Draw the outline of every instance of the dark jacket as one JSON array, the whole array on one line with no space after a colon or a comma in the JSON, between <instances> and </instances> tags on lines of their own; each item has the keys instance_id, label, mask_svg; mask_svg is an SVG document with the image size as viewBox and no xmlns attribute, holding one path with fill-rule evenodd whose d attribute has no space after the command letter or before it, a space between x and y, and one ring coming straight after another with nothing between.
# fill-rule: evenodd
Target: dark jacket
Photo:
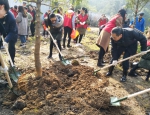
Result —
<instances>
[{"instance_id":1,"label":"dark jacket","mask_svg":"<svg viewBox=\"0 0 150 115\"><path fill-rule=\"evenodd\" d=\"M50 27L50 31L53 36L55 36L54 39L59 40L61 40L62 36L63 26L63 17L57 14L56 15L57 19L55 24L52 24L48 16L48 26Z\"/></svg>"},{"instance_id":2,"label":"dark jacket","mask_svg":"<svg viewBox=\"0 0 150 115\"><path fill-rule=\"evenodd\" d=\"M13 15L10 11L8 11L6 16L4 18L0 19L0 32L5 38L5 40L8 44L11 40L12 41L16 42L17 40L18 34L18 30L17 26L16 21Z\"/></svg>"},{"instance_id":3,"label":"dark jacket","mask_svg":"<svg viewBox=\"0 0 150 115\"><path fill-rule=\"evenodd\" d=\"M134 55L136 53L137 49L137 41L139 41L141 46L141 51L146 51L147 47L146 45L147 43L146 37L144 35L137 31L130 28L122 28L122 38L120 40L116 41L114 41L111 37L112 46L112 50L111 52L114 60L117 60L118 53L120 50L127 51L131 54L129 55Z\"/></svg>"},{"instance_id":4,"label":"dark jacket","mask_svg":"<svg viewBox=\"0 0 150 115\"><path fill-rule=\"evenodd\" d=\"M138 65L141 69L142 68L150 70L150 52L148 52L148 53L142 56ZM150 50L150 46L149 47L148 45L147 50Z\"/></svg>"}]
</instances>

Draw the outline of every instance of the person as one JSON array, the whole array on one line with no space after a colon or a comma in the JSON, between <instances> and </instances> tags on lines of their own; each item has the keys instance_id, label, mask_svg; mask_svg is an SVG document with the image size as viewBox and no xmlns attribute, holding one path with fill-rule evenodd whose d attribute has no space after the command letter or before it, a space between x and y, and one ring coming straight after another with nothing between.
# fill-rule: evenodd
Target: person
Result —
<instances>
[{"instance_id":1,"label":"person","mask_svg":"<svg viewBox=\"0 0 150 115\"><path fill-rule=\"evenodd\" d=\"M43 24L46 24L48 20L47 20L49 15L51 12L49 9L44 15L44 19ZM43 34L44 38L47 38L48 36L48 32L43 28ZM47 34L47 37L46 36Z\"/></svg>"},{"instance_id":2,"label":"person","mask_svg":"<svg viewBox=\"0 0 150 115\"><path fill-rule=\"evenodd\" d=\"M137 16L135 20L135 28L139 30L144 33L145 25L145 19L143 18L144 14L145 13L140 13L138 18ZM134 25L134 21L131 21L130 26L131 27L133 27Z\"/></svg>"},{"instance_id":3,"label":"person","mask_svg":"<svg viewBox=\"0 0 150 115\"><path fill-rule=\"evenodd\" d=\"M71 40L71 36L72 30L75 30L75 17L76 17L74 12L74 8L73 7L69 7L71 8L65 13L64 20L64 33L63 44L63 48L67 47L66 46L65 42L66 44L66 38L68 33L68 39L69 37L68 41L67 46L69 48L72 46L70 44Z\"/></svg>"},{"instance_id":4,"label":"person","mask_svg":"<svg viewBox=\"0 0 150 115\"><path fill-rule=\"evenodd\" d=\"M18 8L15 4L14 8L13 8L10 10L13 14L16 19L17 14L18 16L18 10L17 12Z\"/></svg>"},{"instance_id":5,"label":"person","mask_svg":"<svg viewBox=\"0 0 150 115\"><path fill-rule=\"evenodd\" d=\"M122 27L123 23L124 23L126 15L126 10L122 9L120 10L119 10L117 14L108 22L102 30L100 34L96 43L97 46L101 48L100 49L99 53L97 66L102 67L100 66L104 66L104 64L102 64L106 61L103 60L103 58L108 48L110 40L111 32L111 31L114 27L118 26Z\"/></svg>"},{"instance_id":6,"label":"person","mask_svg":"<svg viewBox=\"0 0 150 115\"><path fill-rule=\"evenodd\" d=\"M5 42L3 42L4 47L6 47L8 44L8 50L13 63L14 63L15 53L15 45L17 40L18 34L18 29L16 23L16 21L13 15L9 10L9 4L8 0L0 0L0 8L1 6L0 11L0 34L3 35L4 39L5 37ZM1 42L0 44L2 44L2 40Z\"/></svg>"},{"instance_id":7,"label":"person","mask_svg":"<svg viewBox=\"0 0 150 115\"><path fill-rule=\"evenodd\" d=\"M30 28L31 22L33 19L32 15L29 13L28 12L28 8L26 7L24 7L25 12L27 16L28 22L27 29L27 33L26 40L28 40L29 34L29 30Z\"/></svg>"},{"instance_id":8,"label":"person","mask_svg":"<svg viewBox=\"0 0 150 115\"><path fill-rule=\"evenodd\" d=\"M48 26L46 24L45 27L44 27L46 31L49 31L48 27L49 26L50 27L50 31L54 39L55 39L60 50L61 52L61 42L62 34L63 26L63 22L64 20L62 16L58 14L50 14L48 17ZM48 58L48 59L52 58L52 52L54 44L53 40L51 38L50 41L50 52ZM62 60L60 53L59 55L59 59Z\"/></svg>"},{"instance_id":9,"label":"person","mask_svg":"<svg viewBox=\"0 0 150 115\"><path fill-rule=\"evenodd\" d=\"M141 51L146 51L146 43L147 41L145 36L138 31L131 28L126 28L116 27L112 29L111 36L111 41L112 45L111 52L112 58L111 63L115 65L113 67L112 65L109 69L108 73L105 75L108 76L112 75L112 70L113 72L114 67L116 64L118 59L119 59L123 52L124 52L123 56L123 60L125 58L131 57L130 56L135 54L137 50L137 44L138 46L137 42L139 41L141 46ZM127 60L123 62L123 74L120 80L121 82L125 82L129 67L129 60Z\"/></svg>"},{"instance_id":10,"label":"person","mask_svg":"<svg viewBox=\"0 0 150 115\"><path fill-rule=\"evenodd\" d=\"M35 22L36 14L35 10L34 10L32 5L29 5L29 13L32 15L33 19L31 22L30 28L31 32L31 36L34 37L35 31Z\"/></svg>"},{"instance_id":11,"label":"person","mask_svg":"<svg viewBox=\"0 0 150 115\"><path fill-rule=\"evenodd\" d=\"M27 31L28 21L27 14L26 14L23 6L19 6L18 9L18 14L16 18L16 20L18 27L18 34L21 41L21 42L20 46L25 47L26 43L26 39Z\"/></svg>"},{"instance_id":12,"label":"person","mask_svg":"<svg viewBox=\"0 0 150 115\"><path fill-rule=\"evenodd\" d=\"M108 22L108 18L104 15L106 14L102 14L102 15L98 21L99 33L100 36L101 28L101 27L107 23Z\"/></svg>"},{"instance_id":13,"label":"person","mask_svg":"<svg viewBox=\"0 0 150 115\"><path fill-rule=\"evenodd\" d=\"M80 14L77 16L77 30L79 32L79 36L76 38L76 43L78 43L79 42L79 45L80 45L82 39L84 34L85 35L85 33L88 26L88 15L87 14L88 13L87 9L85 7L81 8L81 11ZM79 41L78 41L78 37L79 37ZM80 37L79 37L80 36Z\"/></svg>"}]
</instances>

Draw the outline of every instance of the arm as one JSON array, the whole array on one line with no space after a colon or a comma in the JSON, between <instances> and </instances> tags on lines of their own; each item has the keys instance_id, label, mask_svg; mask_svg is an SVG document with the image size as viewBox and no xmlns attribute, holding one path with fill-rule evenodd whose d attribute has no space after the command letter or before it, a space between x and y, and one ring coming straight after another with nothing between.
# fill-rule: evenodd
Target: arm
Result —
<instances>
[{"instance_id":1,"label":"arm","mask_svg":"<svg viewBox=\"0 0 150 115\"><path fill-rule=\"evenodd\" d=\"M29 18L28 16L28 20L30 23L33 19L32 15L29 13L28 14Z\"/></svg>"},{"instance_id":2,"label":"arm","mask_svg":"<svg viewBox=\"0 0 150 115\"><path fill-rule=\"evenodd\" d=\"M19 23L22 21L22 14L20 13L19 12L16 18L16 22Z\"/></svg>"},{"instance_id":3,"label":"arm","mask_svg":"<svg viewBox=\"0 0 150 115\"><path fill-rule=\"evenodd\" d=\"M141 47L141 51L146 51L147 49L147 40L145 36L144 35L137 31L133 30L133 34L134 38L135 39L140 42Z\"/></svg>"},{"instance_id":4,"label":"arm","mask_svg":"<svg viewBox=\"0 0 150 115\"><path fill-rule=\"evenodd\" d=\"M76 17L77 16L73 15L72 20L72 28L75 29L75 21Z\"/></svg>"},{"instance_id":5,"label":"arm","mask_svg":"<svg viewBox=\"0 0 150 115\"><path fill-rule=\"evenodd\" d=\"M116 19L116 26L122 27L123 19L124 18L120 17Z\"/></svg>"},{"instance_id":6,"label":"arm","mask_svg":"<svg viewBox=\"0 0 150 115\"><path fill-rule=\"evenodd\" d=\"M111 37L111 46L112 44L111 52L113 59L114 60L118 60L117 54L118 56L117 51L117 45Z\"/></svg>"},{"instance_id":7,"label":"arm","mask_svg":"<svg viewBox=\"0 0 150 115\"><path fill-rule=\"evenodd\" d=\"M144 32L144 30L145 20L143 18L143 22L141 26L142 26L141 29L142 32Z\"/></svg>"}]
</instances>

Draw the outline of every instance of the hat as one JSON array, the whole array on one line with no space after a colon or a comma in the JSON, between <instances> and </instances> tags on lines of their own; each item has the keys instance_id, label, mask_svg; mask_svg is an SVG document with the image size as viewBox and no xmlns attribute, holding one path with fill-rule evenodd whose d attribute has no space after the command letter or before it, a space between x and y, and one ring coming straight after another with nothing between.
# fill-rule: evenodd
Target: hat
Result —
<instances>
[{"instance_id":1,"label":"hat","mask_svg":"<svg viewBox=\"0 0 150 115\"><path fill-rule=\"evenodd\" d=\"M23 4L27 4L24 0Z\"/></svg>"},{"instance_id":2,"label":"hat","mask_svg":"<svg viewBox=\"0 0 150 115\"><path fill-rule=\"evenodd\" d=\"M143 13L138 14L141 16L142 16L145 14Z\"/></svg>"}]
</instances>

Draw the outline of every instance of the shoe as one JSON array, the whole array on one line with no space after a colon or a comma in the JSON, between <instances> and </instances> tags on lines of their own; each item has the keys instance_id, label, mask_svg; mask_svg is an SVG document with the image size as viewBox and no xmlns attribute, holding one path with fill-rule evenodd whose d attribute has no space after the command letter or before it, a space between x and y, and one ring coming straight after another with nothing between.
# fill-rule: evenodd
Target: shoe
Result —
<instances>
[{"instance_id":1,"label":"shoe","mask_svg":"<svg viewBox=\"0 0 150 115\"><path fill-rule=\"evenodd\" d=\"M126 77L127 76L123 75L120 80L120 82L126 82Z\"/></svg>"},{"instance_id":2,"label":"shoe","mask_svg":"<svg viewBox=\"0 0 150 115\"><path fill-rule=\"evenodd\" d=\"M135 72L131 71L128 73L128 76L135 77L137 77L137 74Z\"/></svg>"},{"instance_id":3,"label":"shoe","mask_svg":"<svg viewBox=\"0 0 150 115\"><path fill-rule=\"evenodd\" d=\"M71 45L67 45L68 48L73 47Z\"/></svg>"},{"instance_id":4,"label":"shoe","mask_svg":"<svg viewBox=\"0 0 150 115\"><path fill-rule=\"evenodd\" d=\"M147 75L145 81L149 81L149 75Z\"/></svg>"},{"instance_id":5,"label":"shoe","mask_svg":"<svg viewBox=\"0 0 150 115\"><path fill-rule=\"evenodd\" d=\"M102 59L98 59L98 61L97 66L100 67L106 66L102 63Z\"/></svg>"},{"instance_id":6,"label":"shoe","mask_svg":"<svg viewBox=\"0 0 150 115\"><path fill-rule=\"evenodd\" d=\"M114 68L114 66L111 66L109 69L109 70L106 75L107 76L111 76L112 74L112 72Z\"/></svg>"},{"instance_id":7,"label":"shoe","mask_svg":"<svg viewBox=\"0 0 150 115\"><path fill-rule=\"evenodd\" d=\"M53 56L48 56L47 59L51 59L52 57Z\"/></svg>"}]
</instances>

